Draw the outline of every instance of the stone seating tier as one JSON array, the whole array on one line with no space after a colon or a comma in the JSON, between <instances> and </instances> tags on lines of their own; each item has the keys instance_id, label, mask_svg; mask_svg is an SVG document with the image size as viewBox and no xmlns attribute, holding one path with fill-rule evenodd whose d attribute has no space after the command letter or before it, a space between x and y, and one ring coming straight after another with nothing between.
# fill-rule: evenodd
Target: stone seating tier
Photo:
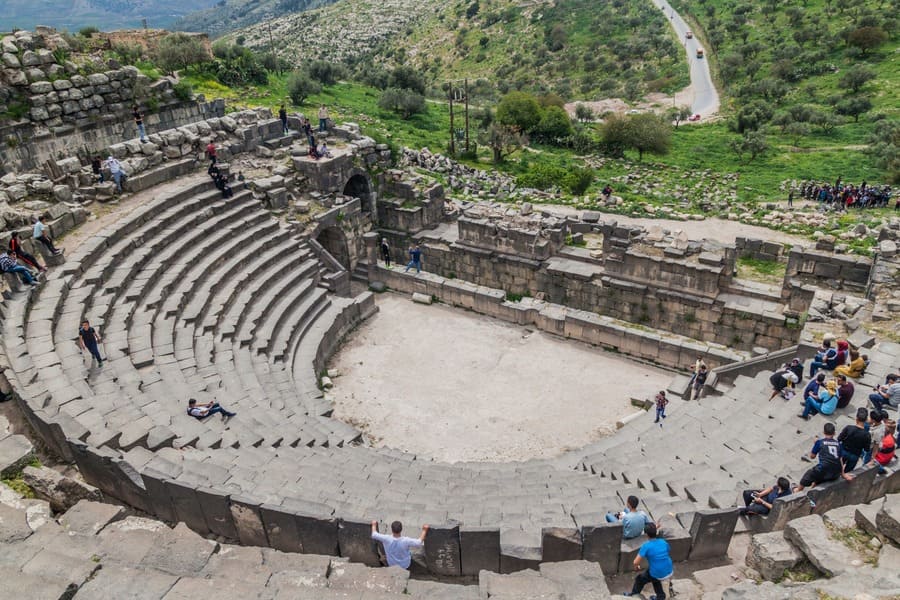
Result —
<instances>
[{"instance_id":1,"label":"stone seating tier","mask_svg":"<svg viewBox=\"0 0 900 600\"><path fill-rule=\"evenodd\" d=\"M79 246L39 290L22 293L3 305L3 367L37 432L62 456L75 460L87 480L129 504L168 521L182 521L195 531L284 550L336 555L372 565L377 560L366 531L371 518L435 525L424 557L430 569L440 574L476 574L482 569L509 572L553 561L589 557L610 571L626 564L637 548L620 542L620 525L605 526L603 516L635 492L653 518L665 518L675 558L725 553L735 519L708 509L733 506L740 488L766 482L786 467L795 474L805 466L794 458L811 444L812 425L796 421L782 400L767 403L767 375L737 378L733 391L673 410L663 429L641 422L629 426L630 445L613 436L560 459L504 463L441 463L399 451L358 445L359 432L329 417L331 404L318 388L318 374L343 335L374 310L371 294L346 299L327 292L306 241L281 228L257 200L242 192L225 202L207 182L147 204ZM108 361L102 369L87 368L73 340L79 323L86 315L102 334ZM216 417L199 422L184 414L187 397L219 401L239 416L225 423ZM896 363L897 347L884 343L872 352L874 366Z\"/></svg>"}]
</instances>

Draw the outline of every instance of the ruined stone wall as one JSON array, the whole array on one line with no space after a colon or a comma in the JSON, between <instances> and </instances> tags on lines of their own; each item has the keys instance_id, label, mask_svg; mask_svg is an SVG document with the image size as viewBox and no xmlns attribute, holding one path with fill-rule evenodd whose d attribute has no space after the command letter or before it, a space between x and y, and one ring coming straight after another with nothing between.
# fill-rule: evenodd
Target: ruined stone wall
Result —
<instances>
[{"instance_id":1,"label":"ruined stone wall","mask_svg":"<svg viewBox=\"0 0 900 600\"><path fill-rule=\"evenodd\" d=\"M785 248L783 244L759 239L740 237L735 238L735 246L738 258L739 257L765 261L780 261L783 257Z\"/></svg>"},{"instance_id":2,"label":"ruined stone wall","mask_svg":"<svg viewBox=\"0 0 900 600\"><path fill-rule=\"evenodd\" d=\"M726 287L731 276L724 266L712 266L659 256L647 255L632 248L620 255L620 259L604 259L604 268L606 272L626 280L674 290L688 290L692 293L712 297L718 295L721 287Z\"/></svg>"},{"instance_id":3,"label":"ruined stone wall","mask_svg":"<svg viewBox=\"0 0 900 600\"><path fill-rule=\"evenodd\" d=\"M378 179L379 196L376 206L378 221L381 227L392 230L414 233L435 227L440 221L443 215L444 199L444 190L440 184L434 184L422 190L409 182L397 179L389 173L381 173Z\"/></svg>"},{"instance_id":4,"label":"ruined stone wall","mask_svg":"<svg viewBox=\"0 0 900 600\"><path fill-rule=\"evenodd\" d=\"M513 295L541 296L551 302L698 339L710 341L743 350L759 347L773 350L797 343L801 327L779 315L747 311L728 306L705 293L694 293L689 287L673 288L653 284L652 278L642 284L606 275L601 265L587 266L583 272L558 268L553 260L539 261L472 248L461 244L449 244L427 240L423 245L423 262L425 271L501 290ZM713 285L719 275L712 273L702 280L704 285Z\"/></svg>"},{"instance_id":5,"label":"ruined stone wall","mask_svg":"<svg viewBox=\"0 0 900 600\"><path fill-rule=\"evenodd\" d=\"M793 247L789 255L786 272L786 278L796 278L829 288L838 289L865 290L870 278L873 261L869 257L846 255L837 255L830 252L801 247Z\"/></svg>"},{"instance_id":6,"label":"ruined stone wall","mask_svg":"<svg viewBox=\"0 0 900 600\"><path fill-rule=\"evenodd\" d=\"M461 216L457 221L460 242L478 248L512 254L537 260L547 259L559 251L564 245L567 232L565 223L554 229L529 229L509 227L504 223L489 219Z\"/></svg>"}]
</instances>

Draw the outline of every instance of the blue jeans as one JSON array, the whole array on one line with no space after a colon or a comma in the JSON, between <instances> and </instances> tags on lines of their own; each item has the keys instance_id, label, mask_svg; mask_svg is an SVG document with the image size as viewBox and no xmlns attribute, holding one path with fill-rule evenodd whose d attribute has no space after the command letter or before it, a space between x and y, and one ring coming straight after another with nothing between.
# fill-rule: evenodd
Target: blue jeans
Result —
<instances>
[{"instance_id":1,"label":"blue jeans","mask_svg":"<svg viewBox=\"0 0 900 600\"><path fill-rule=\"evenodd\" d=\"M102 364L102 358L100 354L99 349L96 343L93 344L89 343L85 343L85 346L94 359L98 360L98 364Z\"/></svg>"},{"instance_id":2,"label":"blue jeans","mask_svg":"<svg viewBox=\"0 0 900 600\"><path fill-rule=\"evenodd\" d=\"M809 417L813 410L821 413L822 403L808 396L805 400L805 406L802 415L803 418Z\"/></svg>"},{"instance_id":3,"label":"blue jeans","mask_svg":"<svg viewBox=\"0 0 900 600\"><path fill-rule=\"evenodd\" d=\"M888 400L883 397L880 393L874 393L869 395L869 400L873 405L877 409L881 410L886 405L892 408L896 408L890 404Z\"/></svg>"},{"instance_id":4,"label":"blue jeans","mask_svg":"<svg viewBox=\"0 0 900 600\"><path fill-rule=\"evenodd\" d=\"M814 361L810 364L810 379L815 377L816 373L819 369L827 367L827 363L823 361Z\"/></svg>"},{"instance_id":5,"label":"blue jeans","mask_svg":"<svg viewBox=\"0 0 900 600\"><path fill-rule=\"evenodd\" d=\"M327 129L327 119L321 119L320 117L319 122L319 131L324 133Z\"/></svg>"},{"instance_id":6,"label":"blue jeans","mask_svg":"<svg viewBox=\"0 0 900 600\"><path fill-rule=\"evenodd\" d=\"M660 418L666 418L665 412L665 408L657 408L656 411L656 420L653 422L659 422Z\"/></svg>"},{"instance_id":7,"label":"blue jeans","mask_svg":"<svg viewBox=\"0 0 900 600\"><path fill-rule=\"evenodd\" d=\"M407 264L405 272L406 271L407 273L411 267L415 266L417 273L422 271L421 270L421 266L420 261L412 260Z\"/></svg>"},{"instance_id":8,"label":"blue jeans","mask_svg":"<svg viewBox=\"0 0 900 600\"><path fill-rule=\"evenodd\" d=\"M285 135L289 133L289 129L287 119L282 120L282 121L283 132Z\"/></svg>"},{"instance_id":9,"label":"blue jeans","mask_svg":"<svg viewBox=\"0 0 900 600\"><path fill-rule=\"evenodd\" d=\"M221 414L225 416L233 416L237 413L234 413L227 411L223 408L216 402L203 417L198 418L202 419L206 418L214 414Z\"/></svg>"},{"instance_id":10,"label":"blue jeans","mask_svg":"<svg viewBox=\"0 0 900 600\"><path fill-rule=\"evenodd\" d=\"M19 274L20 278L27 284L32 284L35 280L32 275L30 271L25 267L21 265L17 265L8 270L7 272Z\"/></svg>"},{"instance_id":11,"label":"blue jeans","mask_svg":"<svg viewBox=\"0 0 900 600\"><path fill-rule=\"evenodd\" d=\"M116 192L123 192L122 182L121 184L122 176L122 171L111 174L116 185Z\"/></svg>"},{"instance_id":12,"label":"blue jeans","mask_svg":"<svg viewBox=\"0 0 900 600\"><path fill-rule=\"evenodd\" d=\"M146 135L144 126L142 123L137 125L140 137L140 140L143 141L146 139Z\"/></svg>"}]
</instances>

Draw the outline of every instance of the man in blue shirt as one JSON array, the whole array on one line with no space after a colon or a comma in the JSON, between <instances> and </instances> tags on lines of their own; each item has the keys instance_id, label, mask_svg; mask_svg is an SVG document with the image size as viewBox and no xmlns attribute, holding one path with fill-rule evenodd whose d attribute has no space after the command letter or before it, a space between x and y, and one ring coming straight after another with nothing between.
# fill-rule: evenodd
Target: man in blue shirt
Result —
<instances>
[{"instance_id":1,"label":"man in blue shirt","mask_svg":"<svg viewBox=\"0 0 900 600\"><path fill-rule=\"evenodd\" d=\"M415 266L417 273L421 271L421 250L418 244L414 244L409 250L410 260L406 268L405 272L408 272L411 267Z\"/></svg>"},{"instance_id":2,"label":"man in blue shirt","mask_svg":"<svg viewBox=\"0 0 900 600\"><path fill-rule=\"evenodd\" d=\"M61 251L54 246L49 235L49 227L46 225L44 216L40 216L35 223L33 231L33 239L38 242L42 243L53 255L58 255Z\"/></svg>"},{"instance_id":3,"label":"man in blue shirt","mask_svg":"<svg viewBox=\"0 0 900 600\"><path fill-rule=\"evenodd\" d=\"M652 523L650 517L644 512L638 510L639 500L636 496L632 495L627 498L625 510L616 514L607 512L606 520L609 524L621 520L623 524L623 539L632 539L640 536L644 531L646 524Z\"/></svg>"},{"instance_id":4,"label":"man in blue shirt","mask_svg":"<svg viewBox=\"0 0 900 600\"><path fill-rule=\"evenodd\" d=\"M823 428L824 436L816 441L809 455L809 461L818 458L818 463L804 473L800 481L800 485L793 488L795 493L802 491L806 488L842 477L847 480L853 480L853 475L844 472L844 462L841 457L843 451L841 443L834 438L836 430L834 423L826 422Z\"/></svg>"},{"instance_id":5,"label":"man in blue shirt","mask_svg":"<svg viewBox=\"0 0 900 600\"><path fill-rule=\"evenodd\" d=\"M665 600L666 596L663 586L663 581L670 579L673 574L673 563L670 555L668 543L663 539L658 537L658 529L654 523L647 523L644 531L649 539L640 548L633 564L635 571L639 572L635 579L631 592L622 594L626 596L635 596L640 594L647 583L652 584L655 595L651 596L649 600ZM648 567L645 571L641 572L643 560L647 562Z\"/></svg>"}]
</instances>

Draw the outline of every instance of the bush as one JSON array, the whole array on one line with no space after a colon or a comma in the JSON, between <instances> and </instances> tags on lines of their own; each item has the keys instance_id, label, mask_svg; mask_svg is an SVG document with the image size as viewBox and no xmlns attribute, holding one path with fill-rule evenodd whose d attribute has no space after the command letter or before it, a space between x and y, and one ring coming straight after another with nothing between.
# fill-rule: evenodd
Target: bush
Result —
<instances>
[{"instance_id":1,"label":"bush","mask_svg":"<svg viewBox=\"0 0 900 600\"><path fill-rule=\"evenodd\" d=\"M554 105L549 107L544 110L540 120L537 125L532 131L533 137L538 140L550 143L555 143L562 139L567 138L572 135L573 129L571 120L567 113L564 109Z\"/></svg>"},{"instance_id":2,"label":"bush","mask_svg":"<svg viewBox=\"0 0 900 600\"><path fill-rule=\"evenodd\" d=\"M564 179L564 186L574 195L581 195L586 191L593 181L594 177L594 173L592 169L588 168L574 168L569 171Z\"/></svg>"},{"instance_id":3,"label":"bush","mask_svg":"<svg viewBox=\"0 0 900 600\"><path fill-rule=\"evenodd\" d=\"M183 80L176 83L173 87L174 94L177 99L183 101L189 101L193 96L193 89L191 85L186 81Z\"/></svg>"},{"instance_id":4,"label":"bush","mask_svg":"<svg viewBox=\"0 0 900 600\"><path fill-rule=\"evenodd\" d=\"M379 107L386 110L390 110L400 115L404 120L415 114L421 113L425 111L426 105L424 96L410 89L388 88L383 93L378 103Z\"/></svg>"},{"instance_id":5,"label":"bush","mask_svg":"<svg viewBox=\"0 0 900 600\"><path fill-rule=\"evenodd\" d=\"M332 85L336 83L339 78L343 76L343 68L339 65L323 60L316 60L309 65L308 70L311 77L323 85Z\"/></svg>"},{"instance_id":6,"label":"bush","mask_svg":"<svg viewBox=\"0 0 900 600\"><path fill-rule=\"evenodd\" d=\"M111 51L118 61L126 65L133 65L139 61L140 61L143 55L143 47L138 44L117 44L112 46Z\"/></svg>"},{"instance_id":7,"label":"bush","mask_svg":"<svg viewBox=\"0 0 900 600\"><path fill-rule=\"evenodd\" d=\"M420 95L424 96L426 89L426 83L424 78L419 71L409 66L401 66L394 69L390 74L388 78L387 87L401 89L410 90Z\"/></svg>"},{"instance_id":8,"label":"bush","mask_svg":"<svg viewBox=\"0 0 900 600\"><path fill-rule=\"evenodd\" d=\"M301 106L306 99L311 95L321 92L322 87L320 83L312 78L308 72L304 71L295 71L290 76L287 83L288 94L292 102L296 106Z\"/></svg>"},{"instance_id":9,"label":"bush","mask_svg":"<svg viewBox=\"0 0 900 600\"><path fill-rule=\"evenodd\" d=\"M504 96L497 107L496 120L501 124L508 127L513 127L524 133L532 131L540 122L543 111L536 98L532 95L525 92L513 91Z\"/></svg>"},{"instance_id":10,"label":"bush","mask_svg":"<svg viewBox=\"0 0 900 600\"><path fill-rule=\"evenodd\" d=\"M78 34L79 35L86 38L89 38L100 31L98 27L94 26L86 26L79 29Z\"/></svg>"}]
</instances>

